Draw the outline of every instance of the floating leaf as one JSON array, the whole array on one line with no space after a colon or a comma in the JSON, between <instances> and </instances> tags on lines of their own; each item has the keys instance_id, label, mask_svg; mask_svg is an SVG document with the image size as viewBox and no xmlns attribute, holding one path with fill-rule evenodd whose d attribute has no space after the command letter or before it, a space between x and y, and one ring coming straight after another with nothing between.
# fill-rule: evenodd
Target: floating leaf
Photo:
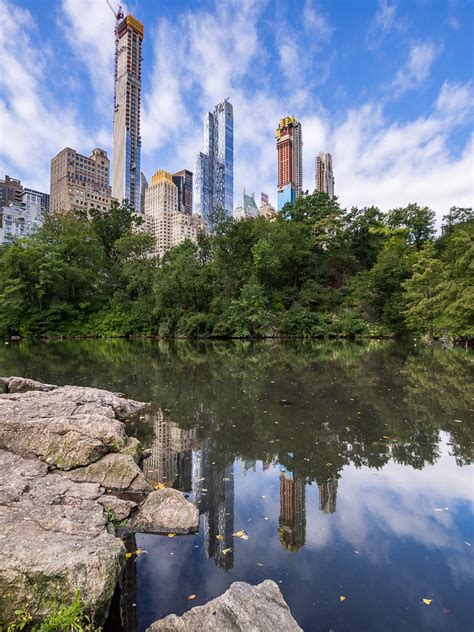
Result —
<instances>
[{"instance_id":1,"label":"floating leaf","mask_svg":"<svg viewBox=\"0 0 474 632\"><path fill-rule=\"evenodd\" d=\"M167 487L168 486L164 483L160 482L153 485L153 486L155 490L161 490Z\"/></svg>"},{"instance_id":2,"label":"floating leaf","mask_svg":"<svg viewBox=\"0 0 474 632\"><path fill-rule=\"evenodd\" d=\"M242 537L242 535L245 535L245 531L241 530L241 531L234 532L233 535L234 536L238 537Z\"/></svg>"},{"instance_id":3,"label":"floating leaf","mask_svg":"<svg viewBox=\"0 0 474 632\"><path fill-rule=\"evenodd\" d=\"M217 540L221 541L225 538L222 535L218 534L215 536Z\"/></svg>"},{"instance_id":4,"label":"floating leaf","mask_svg":"<svg viewBox=\"0 0 474 632\"><path fill-rule=\"evenodd\" d=\"M231 480L230 477L225 477L224 476L223 481L230 481Z\"/></svg>"},{"instance_id":5,"label":"floating leaf","mask_svg":"<svg viewBox=\"0 0 474 632\"><path fill-rule=\"evenodd\" d=\"M264 566L264 564L262 563L257 563L257 566Z\"/></svg>"},{"instance_id":6,"label":"floating leaf","mask_svg":"<svg viewBox=\"0 0 474 632\"><path fill-rule=\"evenodd\" d=\"M169 533L168 532L167 537L172 538L176 536L177 535L173 533Z\"/></svg>"},{"instance_id":7,"label":"floating leaf","mask_svg":"<svg viewBox=\"0 0 474 632\"><path fill-rule=\"evenodd\" d=\"M196 594L192 594L188 596L188 600L192 600L196 599L197 595Z\"/></svg>"},{"instance_id":8,"label":"floating leaf","mask_svg":"<svg viewBox=\"0 0 474 632\"><path fill-rule=\"evenodd\" d=\"M433 599L423 598L423 600L422 600L425 605L430 605L432 603Z\"/></svg>"},{"instance_id":9,"label":"floating leaf","mask_svg":"<svg viewBox=\"0 0 474 632\"><path fill-rule=\"evenodd\" d=\"M125 558L128 559L132 557L133 553L128 552L126 553L125 554Z\"/></svg>"},{"instance_id":10,"label":"floating leaf","mask_svg":"<svg viewBox=\"0 0 474 632\"><path fill-rule=\"evenodd\" d=\"M340 602L342 602L346 600L346 597L344 595L340 595L339 598Z\"/></svg>"},{"instance_id":11,"label":"floating leaf","mask_svg":"<svg viewBox=\"0 0 474 632\"><path fill-rule=\"evenodd\" d=\"M226 548L222 550L222 553L225 555L231 552L232 550L232 548L230 547L228 548Z\"/></svg>"},{"instance_id":12,"label":"floating leaf","mask_svg":"<svg viewBox=\"0 0 474 632\"><path fill-rule=\"evenodd\" d=\"M438 512L442 512L445 510L442 508L435 508L435 511Z\"/></svg>"}]
</instances>

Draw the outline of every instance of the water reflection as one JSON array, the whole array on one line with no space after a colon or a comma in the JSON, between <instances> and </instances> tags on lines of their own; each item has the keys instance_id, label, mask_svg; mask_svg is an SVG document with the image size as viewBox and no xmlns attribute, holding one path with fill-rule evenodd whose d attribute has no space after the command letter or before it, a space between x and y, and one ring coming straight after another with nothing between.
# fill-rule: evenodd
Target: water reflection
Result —
<instances>
[{"instance_id":1,"label":"water reflection","mask_svg":"<svg viewBox=\"0 0 474 632\"><path fill-rule=\"evenodd\" d=\"M129 396L153 403L145 415L130 422L129 430L153 453L143 464L148 479L181 489L197 504L202 518L198 536L168 539L159 536L138 534L133 544L149 552L133 561L133 571L125 584L129 607L128 629L142 632L152 621L171 612L181 613L222 593L236 579L256 583L268 577L277 581L297 620L304 629L351 631L469 630L473 619L472 448L473 355L464 351L408 346L393 343L347 344L318 342L292 343L152 343L113 341L9 345L0 351L0 374L22 374L49 382L87 384L126 392ZM231 535L242 529L250 535L247 541ZM423 606L422 596L434 599L429 607ZM191 593L199 596L191 605L187 598ZM338 595L348 596L342 606Z\"/></svg>"}]
</instances>

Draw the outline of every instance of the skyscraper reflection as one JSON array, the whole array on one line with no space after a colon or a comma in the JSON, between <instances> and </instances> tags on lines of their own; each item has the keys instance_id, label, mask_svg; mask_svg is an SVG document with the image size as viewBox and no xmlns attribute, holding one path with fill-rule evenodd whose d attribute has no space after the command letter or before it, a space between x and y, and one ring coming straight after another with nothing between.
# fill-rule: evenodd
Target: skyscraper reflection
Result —
<instances>
[{"instance_id":1,"label":"skyscraper reflection","mask_svg":"<svg viewBox=\"0 0 474 632\"><path fill-rule=\"evenodd\" d=\"M280 483L280 504L279 535L282 546L291 552L295 552L305 544L306 528L305 487L305 482L304 478L299 477L292 472L281 466Z\"/></svg>"}]
</instances>

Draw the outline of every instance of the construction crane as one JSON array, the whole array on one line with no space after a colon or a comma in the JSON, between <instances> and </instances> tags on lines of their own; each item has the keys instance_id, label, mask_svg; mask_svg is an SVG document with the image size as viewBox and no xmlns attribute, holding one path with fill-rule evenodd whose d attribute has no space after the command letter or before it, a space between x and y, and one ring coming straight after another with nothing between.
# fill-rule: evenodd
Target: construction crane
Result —
<instances>
[{"instance_id":1,"label":"construction crane","mask_svg":"<svg viewBox=\"0 0 474 632\"><path fill-rule=\"evenodd\" d=\"M114 30L115 36L115 60L114 67L115 65L114 86L114 113L116 109L116 94L117 72L118 51L119 43L119 25L121 21L124 17L124 13L121 6L119 4L117 12L113 7L109 1L110 0L106 0L109 7L113 13L115 17L115 26Z\"/></svg>"}]
</instances>

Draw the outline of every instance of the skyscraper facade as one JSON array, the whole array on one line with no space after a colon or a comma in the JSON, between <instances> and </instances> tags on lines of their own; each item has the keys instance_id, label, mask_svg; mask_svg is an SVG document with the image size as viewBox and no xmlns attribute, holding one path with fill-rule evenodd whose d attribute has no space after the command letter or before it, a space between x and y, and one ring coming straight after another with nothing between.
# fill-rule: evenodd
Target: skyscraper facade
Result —
<instances>
[{"instance_id":1,"label":"skyscraper facade","mask_svg":"<svg viewBox=\"0 0 474 632\"><path fill-rule=\"evenodd\" d=\"M90 157L82 155L70 148L65 148L51 160L51 166L50 211L53 212L80 210L87 210L94 208L101 210L109 210L111 202L111 191L109 183L109 161L106 151L98 148L94 149Z\"/></svg>"},{"instance_id":2,"label":"skyscraper facade","mask_svg":"<svg viewBox=\"0 0 474 632\"><path fill-rule=\"evenodd\" d=\"M193 173L185 169L178 172L173 175L173 181L178 188L178 205L179 211L188 215L192 215L193 189Z\"/></svg>"},{"instance_id":3,"label":"skyscraper facade","mask_svg":"<svg viewBox=\"0 0 474 632\"><path fill-rule=\"evenodd\" d=\"M326 153L320 152L316 158L315 171L315 187L317 191L326 193L330 198L334 198L334 179L332 163L332 157L330 153Z\"/></svg>"},{"instance_id":4,"label":"skyscraper facade","mask_svg":"<svg viewBox=\"0 0 474 632\"><path fill-rule=\"evenodd\" d=\"M151 182L145 192L145 226L149 233L155 238L156 242L153 254L161 257L173 247L188 239L196 242L199 231L204 229L201 218L195 215L190 216L178 210L178 188L173 181L172 173L159 169L153 176Z\"/></svg>"},{"instance_id":5,"label":"skyscraper facade","mask_svg":"<svg viewBox=\"0 0 474 632\"><path fill-rule=\"evenodd\" d=\"M24 187L22 195L22 203L25 204L34 205L38 206L43 217L49 212L50 206L50 195L45 193L34 190L30 188Z\"/></svg>"},{"instance_id":6,"label":"skyscraper facade","mask_svg":"<svg viewBox=\"0 0 474 632\"><path fill-rule=\"evenodd\" d=\"M127 200L137 212L140 208L140 157L141 147L140 124L141 82L141 50L144 31L143 25L131 15L127 15L118 25L116 33L117 41L115 64L114 121L112 195L120 202Z\"/></svg>"},{"instance_id":7,"label":"skyscraper facade","mask_svg":"<svg viewBox=\"0 0 474 632\"><path fill-rule=\"evenodd\" d=\"M22 200L23 187L19 179L12 178L6 174L4 179L0 179L0 208L8 206L11 204L21 204Z\"/></svg>"},{"instance_id":8,"label":"skyscraper facade","mask_svg":"<svg viewBox=\"0 0 474 632\"><path fill-rule=\"evenodd\" d=\"M278 181L278 210L280 211L286 203L294 204L295 200L301 195L302 189L302 147L303 145L301 124L291 115L280 120L279 125L276 131L277 145Z\"/></svg>"},{"instance_id":9,"label":"skyscraper facade","mask_svg":"<svg viewBox=\"0 0 474 632\"><path fill-rule=\"evenodd\" d=\"M212 214L218 208L223 209L227 216L232 217L233 210L233 106L227 99L215 106L213 113L207 112L204 121L204 151L198 154L195 166L194 189L195 212L202 216L204 220L212 226Z\"/></svg>"},{"instance_id":10,"label":"skyscraper facade","mask_svg":"<svg viewBox=\"0 0 474 632\"><path fill-rule=\"evenodd\" d=\"M251 196L245 193L245 189L243 189L242 196L240 204L236 208L234 212L234 220L240 220L257 217L259 213L259 210L255 201L254 193Z\"/></svg>"}]
</instances>

